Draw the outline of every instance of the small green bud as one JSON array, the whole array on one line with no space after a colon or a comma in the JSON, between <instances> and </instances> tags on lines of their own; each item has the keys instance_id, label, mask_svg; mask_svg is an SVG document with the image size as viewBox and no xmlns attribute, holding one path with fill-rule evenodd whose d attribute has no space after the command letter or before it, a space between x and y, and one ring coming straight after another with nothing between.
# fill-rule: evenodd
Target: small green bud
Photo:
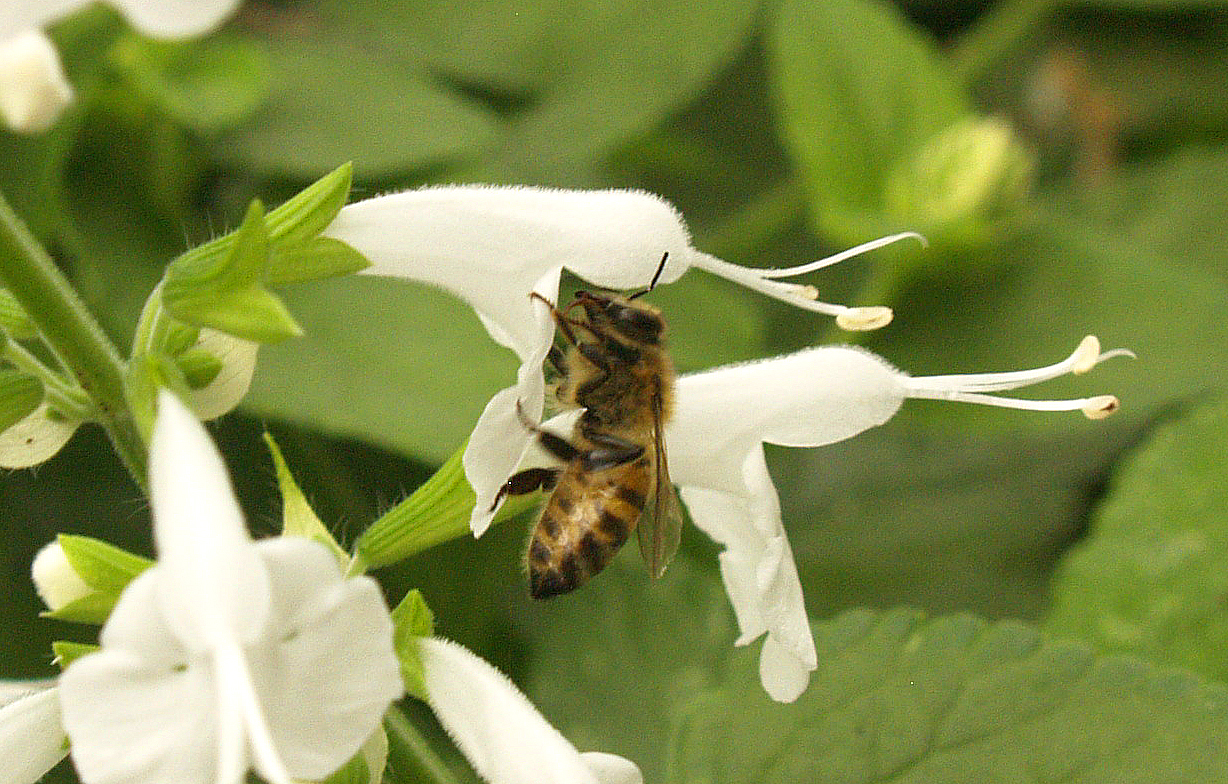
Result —
<instances>
[{"instance_id":1,"label":"small green bud","mask_svg":"<svg viewBox=\"0 0 1228 784\"><path fill-rule=\"evenodd\" d=\"M947 128L894 170L887 179L885 186L885 209L894 222L916 228L935 244L977 245L990 240L1016 213L1027 197L1034 169L1034 157L1021 142L1007 122L997 118L967 118Z\"/></svg>"},{"instance_id":2,"label":"small green bud","mask_svg":"<svg viewBox=\"0 0 1228 784\"><path fill-rule=\"evenodd\" d=\"M37 592L49 609L48 617L75 622L101 624L106 620L122 592L131 580L153 564L150 560L130 553L100 540L82 536L60 535L56 540L42 549L34 559L31 570Z\"/></svg>"}]
</instances>

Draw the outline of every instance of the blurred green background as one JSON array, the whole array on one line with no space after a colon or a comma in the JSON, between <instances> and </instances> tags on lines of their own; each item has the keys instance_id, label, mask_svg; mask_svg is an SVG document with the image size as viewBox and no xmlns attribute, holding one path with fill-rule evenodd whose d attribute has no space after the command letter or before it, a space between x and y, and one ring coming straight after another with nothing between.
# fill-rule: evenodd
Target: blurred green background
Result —
<instances>
[{"instance_id":1,"label":"blurred green background","mask_svg":"<svg viewBox=\"0 0 1228 784\"><path fill-rule=\"evenodd\" d=\"M1107 421L913 401L889 425L825 450L768 449L812 618L859 606L971 611L989 618L1043 618L1056 563L1083 536L1120 460L1188 407L1224 394L1228 353L1228 257L1222 248L1228 189L1228 3L1190 0L939 2L684 0L568 2L309 0L249 3L213 37L181 43L148 42L97 6L52 29L81 98L53 132L32 139L0 132L0 187L52 252L115 340L126 349L140 306L171 257L239 222L250 197L272 205L344 161L355 162L354 199L424 183L489 182L584 187L642 187L665 195L686 214L698 248L748 266L792 266L893 230L916 229L930 236L929 250L896 247L812 276L826 300L894 306L895 322L868 337L841 333L828 321L695 272L651 295L668 316L677 364L685 372L825 342L858 340L914 375L1032 367L1061 359L1089 332L1139 355L1037 390L1038 397L1117 393L1124 411ZM254 530L271 534L281 517L272 467L258 434L269 427L319 514L345 542L422 481L461 443L488 397L514 379L515 358L491 342L470 310L444 294L408 284L342 278L281 291L307 336L261 349L254 387L241 409L213 424ZM439 547L380 574L392 598L419 586L435 611L439 629L505 669L577 746L627 754L660 781L670 705L718 677L737 631L718 579L715 545L688 529L677 565L651 585L631 551L584 591L543 605L528 602L520 562L527 520ZM40 620L27 570L32 554L58 532L89 534L149 554L148 509L96 429L86 428L46 466L0 476L3 543L0 654L4 677L51 675L50 641L89 638L95 630ZM1196 479L1205 488L1226 477L1222 467ZM1222 415L1205 432L1228 431Z\"/></svg>"}]
</instances>

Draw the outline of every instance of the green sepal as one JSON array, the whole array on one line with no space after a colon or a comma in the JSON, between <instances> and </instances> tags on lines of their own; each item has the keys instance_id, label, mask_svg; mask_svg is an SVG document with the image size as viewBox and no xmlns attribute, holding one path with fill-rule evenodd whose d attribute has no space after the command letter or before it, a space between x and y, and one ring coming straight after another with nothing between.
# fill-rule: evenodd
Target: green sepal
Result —
<instances>
[{"instance_id":1,"label":"green sepal","mask_svg":"<svg viewBox=\"0 0 1228 784\"><path fill-rule=\"evenodd\" d=\"M87 536L60 534L57 539L69 564L86 585L98 591L119 594L137 576L154 564L153 560L129 552L104 541Z\"/></svg>"},{"instance_id":2,"label":"green sepal","mask_svg":"<svg viewBox=\"0 0 1228 784\"><path fill-rule=\"evenodd\" d=\"M392 612L394 627L394 645L400 665L403 682L408 693L422 700L428 699L424 678L424 670L418 652L417 640L422 637L431 636L434 632L434 617L419 590L415 589L408 592L406 596Z\"/></svg>"},{"instance_id":3,"label":"green sepal","mask_svg":"<svg viewBox=\"0 0 1228 784\"><path fill-rule=\"evenodd\" d=\"M347 162L315 182L269 213L266 220L270 237L275 245L285 244L290 245L302 243L314 238L331 223L348 199L352 178L352 163Z\"/></svg>"},{"instance_id":4,"label":"green sepal","mask_svg":"<svg viewBox=\"0 0 1228 784\"><path fill-rule=\"evenodd\" d=\"M42 384L38 379L11 368L0 368L0 432L4 431L33 412L43 400L44 392ZM0 348L4 339L0 336Z\"/></svg>"},{"instance_id":5,"label":"green sepal","mask_svg":"<svg viewBox=\"0 0 1228 784\"><path fill-rule=\"evenodd\" d=\"M365 570L389 565L435 545L469 533L469 520L477 497L464 476L462 459L466 446L462 445L432 476L409 496L375 521L355 542L354 559ZM495 522L500 522L533 509L541 500L539 492L509 497L496 515Z\"/></svg>"},{"instance_id":6,"label":"green sepal","mask_svg":"<svg viewBox=\"0 0 1228 784\"><path fill-rule=\"evenodd\" d=\"M263 343L276 342L301 335L302 331L280 299L263 287L269 262L270 239L263 208L259 201L252 201L240 228L234 234L226 252L221 253L210 243L181 255L168 268L162 287L162 301L167 310L178 319L197 326L209 326L236 336Z\"/></svg>"},{"instance_id":7,"label":"green sepal","mask_svg":"<svg viewBox=\"0 0 1228 784\"><path fill-rule=\"evenodd\" d=\"M313 510L295 481L284 459L283 455L271 434L267 431L262 435L272 457L283 504L283 535L303 537L321 543L330 549L337 558L343 570L349 565L349 556L340 546Z\"/></svg>"},{"instance_id":8,"label":"green sepal","mask_svg":"<svg viewBox=\"0 0 1228 784\"><path fill-rule=\"evenodd\" d=\"M0 330L18 340L24 340L36 338L38 334L37 328L18 302L8 290L0 287Z\"/></svg>"},{"instance_id":9,"label":"green sepal","mask_svg":"<svg viewBox=\"0 0 1228 784\"><path fill-rule=\"evenodd\" d=\"M213 381L223 368L223 363L208 351L202 348L190 348L181 352L174 358L189 388L196 390L203 388Z\"/></svg>"},{"instance_id":10,"label":"green sepal","mask_svg":"<svg viewBox=\"0 0 1228 784\"><path fill-rule=\"evenodd\" d=\"M118 600L118 593L106 593L97 591L88 595L67 603L55 610L46 610L40 613L40 617L52 619L66 622L99 625L105 623Z\"/></svg>"},{"instance_id":11,"label":"green sepal","mask_svg":"<svg viewBox=\"0 0 1228 784\"><path fill-rule=\"evenodd\" d=\"M167 325L163 341L163 349L172 356L177 356L192 347L197 341L200 335L200 328L172 318L166 317Z\"/></svg>"},{"instance_id":12,"label":"green sepal","mask_svg":"<svg viewBox=\"0 0 1228 784\"><path fill-rule=\"evenodd\" d=\"M294 244L278 244L271 250L267 280L271 284L289 284L329 278L354 273L366 268L371 264L364 256L342 241L327 237L313 237L303 242Z\"/></svg>"},{"instance_id":13,"label":"green sepal","mask_svg":"<svg viewBox=\"0 0 1228 784\"><path fill-rule=\"evenodd\" d=\"M62 670L81 657L100 650L100 645L66 641L56 641L51 644L54 657L54 662Z\"/></svg>"}]
</instances>

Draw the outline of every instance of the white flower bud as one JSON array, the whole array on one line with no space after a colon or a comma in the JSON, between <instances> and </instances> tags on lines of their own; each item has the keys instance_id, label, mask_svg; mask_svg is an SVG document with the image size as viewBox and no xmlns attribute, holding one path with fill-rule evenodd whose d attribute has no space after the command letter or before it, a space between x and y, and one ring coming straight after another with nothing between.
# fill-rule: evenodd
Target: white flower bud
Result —
<instances>
[{"instance_id":1,"label":"white flower bud","mask_svg":"<svg viewBox=\"0 0 1228 784\"><path fill-rule=\"evenodd\" d=\"M64 74L59 57L51 41L40 30L30 29L18 33L0 43L0 115L7 126L18 133L31 134L41 133L51 128L62 111L73 100L73 91Z\"/></svg>"},{"instance_id":2,"label":"white flower bud","mask_svg":"<svg viewBox=\"0 0 1228 784\"><path fill-rule=\"evenodd\" d=\"M37 593L50 610L56 611L69 604L90 595L93 591L82 579L69 562L60 543L56 541L52 541L38 552L32 563L31 569L32 577Z\"/></svg>"}]
</instances>

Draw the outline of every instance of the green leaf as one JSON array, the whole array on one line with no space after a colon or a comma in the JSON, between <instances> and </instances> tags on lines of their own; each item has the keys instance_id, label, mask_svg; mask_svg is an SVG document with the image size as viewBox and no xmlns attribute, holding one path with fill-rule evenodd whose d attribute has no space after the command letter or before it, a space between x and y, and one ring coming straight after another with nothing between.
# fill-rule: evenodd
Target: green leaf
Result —
<instances>
[{"instance_id":1,"label":"green leaf","mask_svg":"<svg viewBox=\"0 0 1228 784\"><path fill-rule=\"evenodd\" d=\"M1228 501L1222 489L1228 484L1228 402L1221 401L1195 410L1156 429L1115 473L1110 491L1095 516L1086 540L1066 555L1053 584L1053 606L1046 620L1046 628L1054 633L1078 636L1105 650L1134 652L1159 662L1186 667L1222 681L1228 680L1228 621L1223 612L1223 600L1228 591Z\"/></svg>"},{"instance_id":2,"label":"green leaf","mask_svg":"<svg viewBox=\"0 0 1228 784\"><path fill-rule=\"evenodd\" d=\"M891 422L845 442L815 449L769 448L769 463L810 613L822 618L852 606L893 606L907 603L935 613L967 610L990 617L1037 617L1047 605L1050 573L1063 548L1079 535L1090 509L1089 488L1097 485L1125 446L1138 437L1139 427L1098 427L1096 422L1070 432L1045 434L999 433L984 428L958 432L921 419L912 402Z\"/></svg>"},{"instance_id":3,"label":"green leaf","mask_svg":"<svg viewBox=\"0 0 1228 784\"><path fill-rule=\"evenodd\" d=\"M884 186L889 173L915 156L927 144L970 112L969 102L934 45L887 3L870 0L830 0L820 3L786 0L773 19L769 37L771 76L778 99L785 143L808 183L818 229L838 243L851 245L898 227L885 218Z\"/></svg>"},{"instance_id":4,"label":"green leaf","mask_svg":"<svg viewBox=\"0 0 1228 784\"><path fill-rule=\"evenodd\" d=\"M964 614L927 621L911 609L874 612L860 610L814 626L819 666L806 693L793 705L774 704L762 692L753 655L736 655L723 687L697 697L676 736L669 781L772 784L776 782L938 784L954 783L1004 784L1042 781L1180 784L1228 778L1228 759L1219 751L1228 740L1228 691L1189 675L1163 671L1135 659L1096 656L1080 644L1046 641L1032 628L1017 622L990 623Z\"/></svg>"},{"instance_id":5,"label":"green leaf","mask_svg":"<svg viewBox=\"0 0 1228 784\"><path fill-rule=\"evenodd\" d=\"M356 272L370 266L370 262L361 254L342 241L326 237L316 237L297 244L284 244L275 246L270 255L267 282L274 285L296 283L340 276Z\"/></svg>"},{"instance_id":6,"label":"green leaf","mask_svg":"<svg viewBox=\"0 0 1228 784\"><path fill-rule=\"evenodd\" d=\"M404 39L390 47L344 35L331 25L315 27L320 20L303 19L291 35L260 36L270 59L271 84L268 98L261 110L217 145L215 155L239 168L276 176L306 178L347 158L359 161L366 176L385 176L476 154L492 142L496 127L493 113L446 85L416 62L416 49Z\"/></svg>"},{"instance_id":7,"label":"green leaf","mask_svg":"<svg viewBox=\"0 0 1228 784\"><path fill-rule=\"evenodd\" d=\"M348 564L349 556L339 545L311 507L303 493L295 481L285 461L283 454L270 433L265 431L262 435L273 461L283 505L283 522L282 531L284 535L301 536L323 544L332 551L343 568Z\"/></svg>"},{"instance_id":8,"label":"green leaf","mask_svg":"<svg viewBox=\"0 0 1228 784\"><path fill-rule=\"evenodd\" d=\"M61 534L57 538L70 565L86 584L95 590L118 595L134 578L154 564L152 560L126 551L101 540L86 536Z\"/></svg>"},{"instance_id":9,"label":"green leaf","mask_svg":"<svg viewBox=\"0 0 1228 784\"><path fill-rule=\"evenodd\" d=\"M9 368L0 368L0 434L34 411L43 400L44 392L42 383L36 378ZM0 332L0 348L3 348L4 337Z\"/></svg>"},{"instance_id":10,"label":"green leaf","mask_svg":"<svg viewBox=\"0 0 1228 784\"><path fill-rule=\"evenodd\" d=\"M57 641L52 644L52 648L57 664L62 670L78 658L101 649L98 645L66 641Z\"/></svg>"},{"instance_id":11,"label":"green leaf","mask_svg":"<svg viewBox=\"0 0 1228 784\"><path fill-rule=\"evenodd\" d=\"M26 340L35 338L38 334L37 328L21 306L8 290L0 287L0 330L17 340Z\"/></svg>"},{"instance_id":12,"label":"green leaf","mask_svg":"<svg viewBox=\"0 0 1228 784\"><path fill-rule=\"evenodd\" d=\"M127 35L117 41L110 53L110 58L122 78L139 93L179 124L203 133L214 133L234 126L256 110L267 90L268 65L260 49L251 42L231 37L215 36L187 41L162 41L136 35Z\"/></svg>"},{"instance_id":13,"label":"green leaf","mask_svg":"<svg viewBox=\"0 0 1228 784\"><path fill-rule=\"evenodd\" d=\"M408 693L422 700L427 700L427 692L424 680L424 672L417 648L417 640L422 637L434 635L434 617L420 591L415 589L408 592L402 601L392 612L394 627L394 646L400 663L402 678Z\"/></svg>"}]
</instances>

